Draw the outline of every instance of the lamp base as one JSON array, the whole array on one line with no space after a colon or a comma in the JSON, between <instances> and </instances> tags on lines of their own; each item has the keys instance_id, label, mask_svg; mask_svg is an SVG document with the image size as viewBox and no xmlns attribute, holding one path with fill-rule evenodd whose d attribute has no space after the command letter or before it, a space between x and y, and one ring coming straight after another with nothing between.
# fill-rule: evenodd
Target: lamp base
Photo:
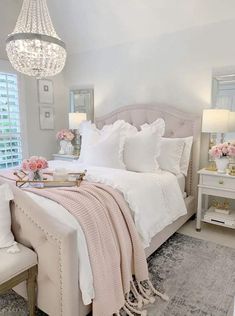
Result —
<instances>
[{"instance_id":1,"label":"lamp base","mask_svg":"<svg viewBox=\"0 0 235 316\"><path fill-rule=\"evenodd\" d=\"M79 157L80 153L81 145L81 136L78 129L77 129L75 130L74 131L75 136L74 141L74 150L73 154Z\"/></svg>"}]
</instances>

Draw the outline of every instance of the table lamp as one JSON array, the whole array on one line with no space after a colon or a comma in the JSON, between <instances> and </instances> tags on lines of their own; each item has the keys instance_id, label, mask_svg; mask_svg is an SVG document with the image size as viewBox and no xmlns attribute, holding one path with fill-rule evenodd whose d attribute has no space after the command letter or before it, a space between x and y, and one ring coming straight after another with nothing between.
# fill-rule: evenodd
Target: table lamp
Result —
<instances>
[{"instance_id":1,"label":"table lamp","mask_svg":"<svg viewBox=\"0 0 235 316\"><path fill-rule=\"evenodd\" d=\"M202 132L205 133L209 133L211 134L210 141L210 149L216 142L216 135L214 134L220 133L221 135L221 143L225 142L224 141L224 133L228 132L229 130L229 116L231 112L228 111L230 110L220 109L206 109L203 111L202 126Z\"/></svg>"},{"instance_id":2,"label":"table lamp","mask_svg":"<svg viewBox=\"0 0 235 316\"><path fill-rule=\"evenodd\" d=\"M235 132L235 112L230 112L229 115L229 132Z\"/></svg>"},{"instance_id":3,"label":"table lamp","mask_svg":"<svg viewBox=\"0 0 235 316\"><path fill-rule=\"evenodd\" d=\"M74 154L79 156L81 144L81 139L78 128L82 121L85 121L87 118L87 114L85 113L73 112L75 113L69 113L69 128L72 130L74 130L75 137L74 142Z\"/></svg>"}]
</instances>

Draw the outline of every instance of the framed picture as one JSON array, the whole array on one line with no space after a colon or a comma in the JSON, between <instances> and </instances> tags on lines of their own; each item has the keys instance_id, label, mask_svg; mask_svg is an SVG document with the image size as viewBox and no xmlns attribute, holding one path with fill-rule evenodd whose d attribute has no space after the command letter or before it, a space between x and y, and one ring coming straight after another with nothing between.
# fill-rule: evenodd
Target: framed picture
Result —
<instances>
[{"instance_id":1,"label":"framed picture","mask_svg":"<svg viewBox=\"0 0 235 316\"><path fill-rule=\"evenodd\" d=\"M53 84L54 83L50 80L39 79L38 82L38 99L39 103L53 104L54 100Z\"/></svg>"},{"instance_id":2,"label":"framed picture","mask_svg":"<svg viewBox=\"0 0 235 316\"><path fill-rule=\"evenodd\" d=\"M39 110L40 124L40 128L43 130L54 130L54 111L53 107L47 106L40 106Z\"/></svg>"}]
</instances>

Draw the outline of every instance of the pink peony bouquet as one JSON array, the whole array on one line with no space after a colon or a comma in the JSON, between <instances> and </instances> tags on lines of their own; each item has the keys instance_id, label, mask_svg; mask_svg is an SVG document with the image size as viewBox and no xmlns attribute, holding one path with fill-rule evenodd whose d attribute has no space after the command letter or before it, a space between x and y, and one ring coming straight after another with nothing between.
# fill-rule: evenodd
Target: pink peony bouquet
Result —
<instances>
[{"instance_id":1,"label":"pink peony bouquet","mask_svg":"<svg viewBox=\"0 0 235 316\"><path fill-rule=\"evenodd\" d=\"M24 159L21 166L24 171L28 171L35 172L40 171L40 170L48 168L48 163L46 159L42 157L34 156L33 156L28 159Z\"/></svg>"},{"instance_id":2,"label":"pink peony bouquet","mask_svg":"<svg viewBox=\"0 0 235 316\"><path fill-rule=\"evenodd\" d=\"M60 140L72 141L74 138L74 134L68 129L63 129L57 133L56 136L57 139Z\"/></svg>"},{"instance_id":3,"label":"pink peony bouquet","mask_svg":"<svg viewBox=\"0 0 235 316\"><path fill-rule=\"evenodd\" d=\"M231 157L235 157L235 141L234 141L230 143L228 143L226 142L222 144L218 144L212 147L210 151L209 152L210 155L214 158Z\"/></svg>"}]
</instances>

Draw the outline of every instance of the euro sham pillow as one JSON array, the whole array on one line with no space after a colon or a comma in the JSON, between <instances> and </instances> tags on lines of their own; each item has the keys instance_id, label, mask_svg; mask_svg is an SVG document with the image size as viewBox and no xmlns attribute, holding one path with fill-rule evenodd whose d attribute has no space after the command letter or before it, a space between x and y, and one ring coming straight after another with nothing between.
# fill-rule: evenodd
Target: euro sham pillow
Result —
<instances>
[{"instance_id":1,"label":"euro sham pillow","mask_svg":"<svg viewBox=\"0 0 235 316\"><path fill-rule=\"evenodd\" d=\"M123 156L124 138L119 136L121 135L117 131L106 135L102 137L96 142L92 144L88 144L84 153L83 158L84 163L93 166L105 167L110 168L121 169L125 169L125 166L123 162Z\"/></svg>"},{"instance_id":2,"label":"euro sham pillow","mask_svg":"<svg viewBox=\"0 0 235 316\"><path fill-rule=\"evenodd\" d=\"M112 124L104 126L101 130L97 129L95 125L90 122L85 122L81 124L80 129L80 133L82 136L82 141L81 152L80 156L79 161L90 165L106 167L122 169L126 168L123 162L123 149L125 138L126 137L137 133L137 129L133 126L123 120L119 120Z\"/></svg>"},{"instance_id":3,"label":"euro sham pillow","mask_svg":"<svg viewBox=\"0 0 235 316\"><path fill-rule=\"evenodd\" d=\"M80 124L79 128L79 132L81 136L81 148L79 158L79 162L84 162L84 156L86 149L87 146L90 145L94 144L99 140L100 136L100 130L97 129L95 125L96 124L91 123L91 121L84 121Z\"/></svg>"},{"instance_id":4,"label":"euro sham pillow","mask_svg":"<svg viewBox=\"0 0 235 316\"><path fill-rule=\"evenodd\" d=\"M161 141L161 149L160 154L158 158L159 167L163 170L165 170L177 175L181 173L180 165L184 148L185 144L184 140L179 138L180 139L174 138L162 138Z\"/></svg>"},{"instance_id":5,"label":"euro sham pillow","mask_svg":"<svg viewBox=\"0 0 235 316\"><path fill-rule=\"evenodd\" d=\"M153 126L145 128L133 135L129 137L126 137L124 148L124 164L126 165L126 169L130 171L141 172L149 172L153 173L160 169L156 158L160 155L160 142L161 138L165 131L165 123L163 119L158 119Z\"/></svg>"},{"instance_id":6,"label":"euro sham pillow","mask_svg":"<svg viewBox=\"0 0 235 316\"><path fill-rule=\"evenodd\" d=\"M11 217L9 204L10 200L13 200L13 194L8 184L2 184L4 185L0 185L0 248L5 248L10 247L15 244L14 237L11 231Z\"/></svg>"}]
</instances>

